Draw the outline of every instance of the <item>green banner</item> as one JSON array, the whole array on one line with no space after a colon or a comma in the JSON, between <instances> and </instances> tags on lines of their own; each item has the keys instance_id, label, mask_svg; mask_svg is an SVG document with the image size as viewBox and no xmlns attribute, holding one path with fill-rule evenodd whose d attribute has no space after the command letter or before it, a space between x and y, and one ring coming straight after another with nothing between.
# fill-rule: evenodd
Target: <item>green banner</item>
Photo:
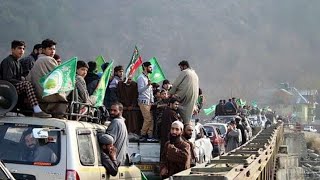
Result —
<instances>
[{"instance_id":1,"label":"green banner","mask_svg":"<svg viewBox=\"0 0 320 180\"><path fill-rule=\"evenodd\" d=\"M154 57L149 60L150 64L151 62L152 68L152 73L148 75L151 82L154 83L158 83L166 79L164 74L156 58ZM141 73L143 72L142 66L140 66L136 72L134 76L134 80L136 81Z\"/></svg>"},{"instance_id":2,"label":"green banner","mask_svg":"<svg viewBox=\"0 0 320 180\"><path fill-rule=\"evenodd\" d=\"M97 72L95 73L102 73L103 72L101 67L105 62L104 58L102 57L104 56L99 55L98 57L97 55L96 61L97 69L96 67Z\"/></svg>"},{"instance_id":3,"label":"green banner","mask_svg":"<svg viewBox=\"0 0 320 180\"><path fill-rule=\"evenodd\" d=\"M96 102L95 107L99 107L103 105L103 103L107 86L108 86L108 83L111 76L111 74L113 67L113 61L111 61L111 62L105 70L102 75L99 81L98 85L93 94L96 98Z\"/></svg>"},{"instance_id":4,"label":"green banner","mask_svg":"<svg viewBox=\"0 0 320 180\"><path fill-rule=\"evenodd\" d=\"M43 92L42 97L48 96L54 94L62 92L65 92L73 90L75 86L76 69L77 63L77 57L74 57L69 60L56 67L51 72L44 76L40 79L40 83L43 88Z\"/></svg>"},{"instance_id":5,"label":"green banner","mask_svg":"<svg viewBox=\"0 0 320 180\"><path fill-rule=\"evenodd\" d=\"M213 113L214 112L215 112L216 105L212 105L212 106L206 109L204 109L204 112L207 116Z\"/></svg>"}]
</instances>

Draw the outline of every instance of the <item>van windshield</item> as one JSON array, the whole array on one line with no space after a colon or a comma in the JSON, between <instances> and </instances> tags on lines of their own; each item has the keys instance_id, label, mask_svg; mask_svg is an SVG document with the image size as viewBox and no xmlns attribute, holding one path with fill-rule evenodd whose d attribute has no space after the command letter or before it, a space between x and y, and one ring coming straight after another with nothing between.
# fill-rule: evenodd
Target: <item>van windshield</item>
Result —
<instances>
[{"instance_id":1,"label":"van windshield","mask_svg":"<svg viewBox=\"0 0 320 180\"><path fill-rule=\"evenodd\" d=\"M7 163L26 164L38 165L43 166L49 166L54 165L58 163L60 159L60 131L49 131L49 139L35 139L32 134L32 128L43 128L42 126L21 124L15 124L7 123L0 126L0 159ZM51 128L55 127L48 127Z\"/></svg>"}]
</instances>

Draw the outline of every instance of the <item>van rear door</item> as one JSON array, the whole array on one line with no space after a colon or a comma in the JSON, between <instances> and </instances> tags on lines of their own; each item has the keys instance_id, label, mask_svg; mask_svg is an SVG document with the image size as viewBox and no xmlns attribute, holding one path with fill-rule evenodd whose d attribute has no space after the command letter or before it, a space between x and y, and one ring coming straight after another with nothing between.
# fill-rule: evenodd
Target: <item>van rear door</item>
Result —
<instances>
[{"instance_id":1,"label":"van rear door","mask_svg":"<svg viewBox=\"0 0 320 180\"><path fill-rule=\"evenodd\" d=\"M91 129L78 129L77 132L77 140L78 146L79 158L81 165L81 167L78 172L79 173L80 179L93 179L100 180L102 175L101 174L100 169L98 163L97 153L95 149L96 149L96 145L95 140L96 142L95 136L92 131Z\"/></svg>"}]
</instances>

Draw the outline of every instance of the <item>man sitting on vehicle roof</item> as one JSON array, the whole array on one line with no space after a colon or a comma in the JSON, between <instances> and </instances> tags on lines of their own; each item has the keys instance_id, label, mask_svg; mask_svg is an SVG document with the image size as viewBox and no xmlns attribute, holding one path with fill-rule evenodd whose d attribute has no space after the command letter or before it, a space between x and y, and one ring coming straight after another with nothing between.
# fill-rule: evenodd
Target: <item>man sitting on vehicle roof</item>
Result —
<instances>
[{"instance_id":1,"label":"man sitting on vehicle roof","mask_svg":"<svg viewBox=\"0 0 320 180\"><path fill-rule=\"evenodd\" d=\"M35 94L34 87L28 80L27 82L24 76L23 78L23 73L19 59L23 56L25 49L25 43L24 41L20 41L14 40L11 44L11 55L10 55L1 62L0 69L0 79L7 81L8 81L14 85L16 89L18 95L25 93L28 99L29 104L30 104L34 111L33 115L37 117L47 118L52 116L49 114L47 114L40 109L38 101Z\"/></svg>"},{"instance_id":2,"label":"man sitting on vehicle roof","mask_svg":"<svg viewBox=\"0 0 320 180\"><path fill-rule=\"evenodd\" d=\"M50 39L46 39L42 41L42 54L39 55L37 60L36 61L27 78L32 84L34 86L36 95L40 102L40 105L43 110L48 113L52 114L54 117L59 118L63 118L63 115L66 111L68 103L66 97L68 93L58 93L54 94L44 97L42 97L43 93L43 88L39 82L42 77L47 74L51 72L54 68L58 66L58 62L53 58L55 54L56 50L56 42Z\"/></svg>"}]
</instances>

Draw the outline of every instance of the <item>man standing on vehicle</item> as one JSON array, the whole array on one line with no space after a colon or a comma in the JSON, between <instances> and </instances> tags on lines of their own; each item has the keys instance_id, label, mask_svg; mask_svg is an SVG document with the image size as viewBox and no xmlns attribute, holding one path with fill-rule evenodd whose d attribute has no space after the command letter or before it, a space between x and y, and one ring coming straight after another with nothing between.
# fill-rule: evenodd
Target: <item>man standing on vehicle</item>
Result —
<instances>
[{"instance_id":1,"label":"man standing on vehicle","mask_svg":"<svg viewBox=\"0 0 320 180\"><path fill-rule=\"evenodd\" d=\"M186 169L190 168L191 155L190 150L190 144L185 141L182 138L183 127L184 127L182 122L178 121L174 121L171 126L170 135L170 140L166 142L164 150L162 154L160 155L162 156L160 164L160 174L162 178L166 178Z\"/></svg>"},{"instance_id":2,"label":"man standing on vehicle","mask_svg":"<svg viewBox=\"0 0 320 180\"><path fill-rule=\"evenodd\" d=\"M137 80L138 90L139 95L138 96L138 104L140 108L144 121L143 120L143 125L141 131L141 136L140 140L142 141L146 141L148 139L153 139L153 119L151 110L151 106L154 102L153 92L151 82L148 76L148 74L152 74L152 66L150 62L144 62L143 65L143 73L139 76Z\"/></svg>"},{"instance_id":3,"label":"man standing on vehicle","mask_svg":"<svg viewBox=\"0 0 320 180\"><path fill-rule=\"evenodd\" d=\"M128 78L125 83L125 81L120 81L118 84L117 91L117 95L119 102L123 104L124 108L123 116L126 120L125 122L129 133L133 133L138 134L140 130L140 122L142 122L142 118L138 118L141 117L141 116L138 105L138 92L137 83L132 80L132 76L130 74Z\"/></svg>"},{"instance_id":4,"label":"man standing on vehicle","mask_svg":"<svg viewBox=\"0 0 320 180\"><path fill-rule=\"evenodd\" d=\"M194 111L196 103L199 93L199 81L198 77L196 73L193 69L190 68L188 61L183 60L185 61L182 61L178 64L180 68L181 72L177 78L174 82L171 89L170 89L169 93L178 99L181 106L180 108L179 106L179 112L184 123L186 123L190 122L191 117Z\"/></svg>"},{"instance_id":5,"label":"man standing on vehicle","mask_svg":"<svg viewBox=\"0 0 320 180\"><path fill-rule=\"evenodd\" d=\"M107 174L109 174L113 176L116 176L118 172L118 168L120 165L117 161L116 156L116 152L117 150L113 145L114 140L113 137L107 134L99 134L98 139L100 145L101 151L101 162L102 164L105 168L107 172Z\"/></svg>"},{"instance_id":6,"label":"man standing on vehicle","mask_svg":"<svg viewBox=\"0 0 320 180\"><path fill-rule=\"evenodd\" d=\"M116 155L117 153L117 162L121 164L124 164L126 158L128 146L128 134L127 129L125 124L125 120L122 116L123 109L123 105L120 103L116 102L111 105L110 112L110 114L111 122L106 131L106 135L107 134L111 135L114 139L114 145L117 150Z\"/></svg>"},{"instance_id":7,"label":"man standing on vehicle","mask_svg":"<svg viewBox=\"0 0 320 180\"><path fill-rule=\"evenodd\" d=\"M22 136L24 141L25 149L22 154L21 156L21 160L31 162L29 163L38 162L43 162L54 163L57 161L57 157L56 155L49 147L45 146L40 146L37 140L37 139L34 138L32 133L32 129L28 129L30 130L25 131Z\"/></svg>"},{"instance_id":8,"label":"man standing on vehicle","mask_svg":"<svg viewBox=\"0 0 320 180\"><path fill-rule=\"evenodd\" d=\"M180 117L178 113L177 112L179 104L178 100L175 98L171 98L169 101L169 107L166 108L163 113L160 125L160 143L161 141L160 154L161 154L164 148L165 144L169 139L170 128L172 123L175 121L180 120Z\"/></svg>"}]
</instances>

